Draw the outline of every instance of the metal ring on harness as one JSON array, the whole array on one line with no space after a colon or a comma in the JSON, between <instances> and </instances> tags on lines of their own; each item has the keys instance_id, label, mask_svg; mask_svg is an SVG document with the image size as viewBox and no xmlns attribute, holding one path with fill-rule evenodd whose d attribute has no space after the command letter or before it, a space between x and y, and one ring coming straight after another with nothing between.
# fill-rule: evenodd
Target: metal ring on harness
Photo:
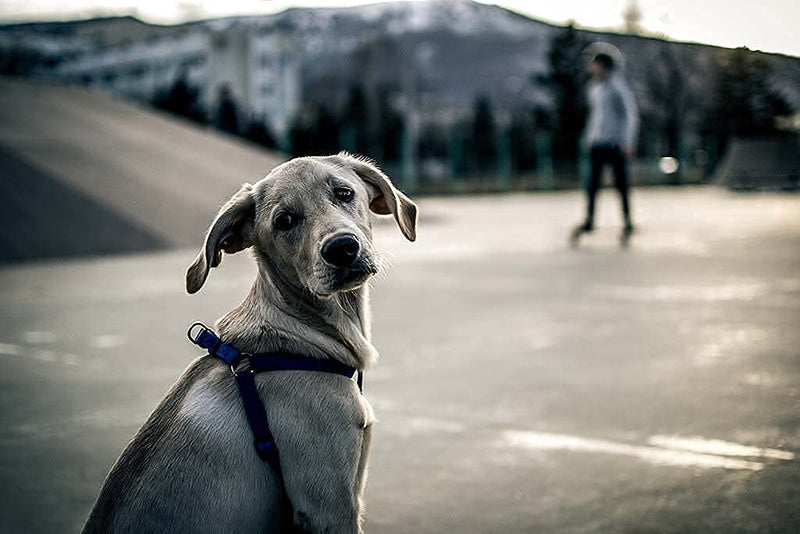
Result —
<instances>
[{"instance_id":1,"label":"metal ring on harness","mask_svg":"<svg viewBox=\"0 0 800 534\"><path fill-rule=\"evenodd\" d=\"M238 377L239 373L246 372L254 373L253 369L252 369L250 360L251 354L247 353L242 353L229 367L234 377Z\"/></svg>"},{"instance_id":2,"label":"metal ring on harness","mask_svg":"<svg viewBox=\"0 0 800 534\"><path fill-rule=\"evenodd\" d=\"M201 334L206 331L211 331L204 323L200 322L194 322L189 328L187 332L187 337L191 342L196 344ZM197 327L201 328L196 335L193 334L193 330Z\"/></svg>"}]
</instances>

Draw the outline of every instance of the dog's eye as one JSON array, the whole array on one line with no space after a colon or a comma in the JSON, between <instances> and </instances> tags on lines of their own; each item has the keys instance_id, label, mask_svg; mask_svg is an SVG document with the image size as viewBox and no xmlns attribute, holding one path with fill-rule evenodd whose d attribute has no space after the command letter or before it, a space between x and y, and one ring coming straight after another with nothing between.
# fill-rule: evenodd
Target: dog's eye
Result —
<instances>
[{"instance_id":1,"label":"dog's eye","mask_svg":"<svg viewBox=\"0 0 800 534\"><path fill-rule=\"evenodd\" d=\"M275 228L279 230L284 231L290 230L296 226L300 219L298 215L290 213L284 212L276 216L274 220L274 224Z\"/></svg>"},{"instance_id":2,"label":"dog's eye","mask_svg":"<svg viewBox=\"0 0 800 534\"><path fill-rule=\"evenodd\" d=\"M345 187L338 187L334 189L334 194L337 199L343 202L350 202L354 197L354 192L352 189Z\"/></svg>"}]
</instances>

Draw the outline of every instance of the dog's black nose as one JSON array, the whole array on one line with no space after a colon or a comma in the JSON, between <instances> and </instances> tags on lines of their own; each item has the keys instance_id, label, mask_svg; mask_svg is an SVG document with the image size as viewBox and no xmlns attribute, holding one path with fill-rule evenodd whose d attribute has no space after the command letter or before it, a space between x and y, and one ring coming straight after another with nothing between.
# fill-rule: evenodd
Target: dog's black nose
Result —
<instances>
[{"instance_id":1,"label":"dog's black nose","mask_svg":"<svg viewBox=\"0 0 800 534\"><path fill-rule=\"evenodd\" d=\"M347 267L353 264L360 252L360 245L356 237L350 234L346 234L333 237L324 242L321 251L323 259L328 263L337 267Z\"/></svg>"}]
</instances>

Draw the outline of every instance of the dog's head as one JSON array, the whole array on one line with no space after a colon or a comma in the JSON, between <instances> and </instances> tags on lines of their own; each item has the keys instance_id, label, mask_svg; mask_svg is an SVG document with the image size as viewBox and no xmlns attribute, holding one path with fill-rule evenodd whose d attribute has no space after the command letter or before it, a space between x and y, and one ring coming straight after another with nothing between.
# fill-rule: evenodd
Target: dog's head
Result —
<instances>
[{"instance_id":1,"label":"dog's head","mask_svg":"<svg viewBox=\"0 0 800 534\"><path fill-rule=\"evenodd\" d=\"M246 184L224 205L208 230L203 248L187 271L186 284L188 293L195 293L202 287L211 268L219 265L223 252L234 253L252 247L263 261L288 282L301 286L319 297L328 297L336 293L358 288L377 272L377 257L371 242L370 211L377 214L393 215L404 236L415 241L417 206L394 187L388 177L369 161L343 153L335 156L295 158L277 167L266 177L254 185Z\"/></svg>"}]
</instances>

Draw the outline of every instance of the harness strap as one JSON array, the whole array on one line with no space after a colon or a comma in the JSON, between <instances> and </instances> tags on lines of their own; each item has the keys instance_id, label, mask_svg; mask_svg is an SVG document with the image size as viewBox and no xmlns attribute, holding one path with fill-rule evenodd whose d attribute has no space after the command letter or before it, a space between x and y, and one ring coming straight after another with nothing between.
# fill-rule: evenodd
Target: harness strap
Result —
<instances>
[{"instance_id":1,"label":"harness strap","mask_svg":"<svg viewBox=\"0 0 800 534\"><path fill-rule=\"evenodd\" d=\"M264 461L268 462L278 476L282 478L277 448L275 445L274 438L270 430L265 409L260 399L255 382L255 373L251 370L249 360L245 359L235 368L234 373L239 389L247 419L254 437L254 446L259 457Z\"/></svg>"},{"instance_id":2,"label":"harness strap","mask_svg":"<svg viewBox=\"0 0 800 534\"><path fill-rule=\"evenodd\" d=\"M334 360L323 360L307 358L295 355L273 353L253 354L243 353L231 345L224 342L210 329L198 321L190 327L187 334L190 341L199 346L208 350L208 354L219 358L228 364L236 380L248 422L254 437L254 446L259 457L270 465L278 477L282 478L277 448L270 430L265 408L261 402L255 382L255 373L293 370L325 372L341 375L351 379L357 373L356 380L360 391L363 392L363 372Z\"/></svg>"},{"instance_id":3,"label":"harness strap","mask_svg":"<svg viewBox=\"0 0 800 534\"><path fill-rule=\"evenodd\" d=\"M249 355L250 367L253 372L266 372L295 370L302 371L309 371L326 372L335 374L339 374L348 378L352 378L356 372L354 368L343 364L334 360L322 360L284 354L269 354L257 354Z\"/></svg>"}]
</instances>

